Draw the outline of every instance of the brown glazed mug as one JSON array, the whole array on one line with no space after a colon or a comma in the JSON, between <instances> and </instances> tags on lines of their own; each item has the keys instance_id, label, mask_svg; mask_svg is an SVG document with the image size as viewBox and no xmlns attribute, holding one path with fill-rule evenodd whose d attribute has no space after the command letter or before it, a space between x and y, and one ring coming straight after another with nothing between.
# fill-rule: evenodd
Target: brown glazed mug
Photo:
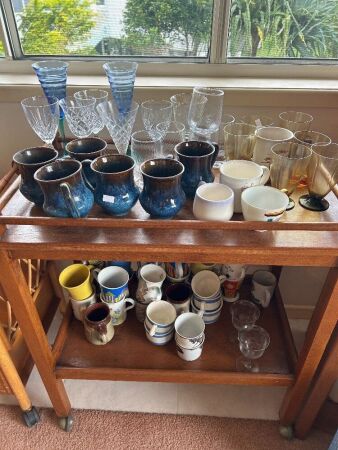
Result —
<instances>
[{"instance_id":1,"label":"brown glazed mug","mask_svg":"<svg viewBox=\"0 0 338 450\"><path fill-rule=\"evenodd\" d=\"M34 178L34 173L43 166L56 160L58 156L58 152L54 148L40 146L42 147L33 147L22 150L14 154L12 164L17 167L21 176L20 191L25 198L39 206L42 206L44 201L44 195L42 190L38 183Z\"/></svg>"},{"instance_id":2,"label":"brown glazed mug","mask_svg":"<svg viewBox=\"0 0 338 450\"><path fill-rule=\"evenodd\" d=\"M87 308L84 314L84 326L86 339L91 343L95 345L104 345L108 343L113 338L114 334L114 328L108 305L102 303L98 303L92 305Z\"/></svg>"}]
</instances>

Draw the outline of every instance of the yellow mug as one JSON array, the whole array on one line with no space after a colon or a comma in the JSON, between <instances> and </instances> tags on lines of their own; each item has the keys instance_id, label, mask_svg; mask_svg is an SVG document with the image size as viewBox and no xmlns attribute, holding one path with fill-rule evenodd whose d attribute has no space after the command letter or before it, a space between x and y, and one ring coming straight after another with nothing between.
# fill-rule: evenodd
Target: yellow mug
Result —
<instances>
[{"instance_id":1,"label":"yellow mug","mask_svg":"<svg viewBox=\"0 0 338 450\"><path fill-rule=\"evenodd\" d=\"M67 290L70 296L74 300L81 301L90 297L93 293L93 288L91 284L91 273L90 269L94 267L92 266L81 264L72 264L64 269L59 276L59 282L61 286Z\"/></svg>"}]
</instances>

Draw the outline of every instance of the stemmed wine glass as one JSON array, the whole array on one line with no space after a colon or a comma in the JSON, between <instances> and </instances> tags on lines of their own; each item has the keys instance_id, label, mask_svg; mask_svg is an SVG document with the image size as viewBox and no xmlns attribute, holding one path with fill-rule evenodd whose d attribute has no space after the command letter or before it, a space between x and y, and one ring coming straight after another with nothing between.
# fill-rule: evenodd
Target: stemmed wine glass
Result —
<instances>
[{"instance_id":1,"label":"stemmed wine glass","mask_svg":"<svg viewBox=\"0 0 338 450\"><path fill-rule=\"evenodd\" d=\"M101 103L107 101L108 97L108 92L105 91L101 89L85 89L87 90L82 90L75 93L74 96L75 98L80 100L85 99L90 99L94 98L95 100L95 107ZM97 118L95 122L95 126L92 131L95 137L104 128L104 124L102 120L98 114L97 113ZM95 111L94 112L96 115Z\"/></svg>"},{"instance_id":2,"label":"stemmed wine glass","mask_svg":"<svg viewBox=\"0 0 338 450\"><path fill-rule=\"evenodd\" d=\"M237 359L236 366L238 371L255 372L259 372L259 366L255 360L259 359L264 353L270 343L270 336L264 328L254 325L252 328L240 330L238 335L239 343L239 347L241 352L243 356Z\"/></svg>"},{"instance_id":3,"label":"stemmed wine glass","mask_svg":"<svg viewBox=\"0 0 338 450\"><path fill-rule=\"evenodd\" d=\"M70 130L76 137L80 138L84 138L89 136L98 125L97 124L99 120L98 116L94 110L96 101L95 98L87 98L81 99L73 97L68 97L65 99L63 99L59 102L65 114L65 117Z\"/></svg>"},{"instance_id":4,"label":"stemmed wine glass","mask_svg":"<svg viewBox=\"0 0 338 450\"><path fill-rule=\"evenodd\" d=\"M215 88L201 87L194 87L188 114L188 122L192 133L198 134L204 136L207 140L211 140L211 135L219 130L222 117L224 92L223 90Z\"/></svg>"},{"instance_id":5,"label":"stemmed wine glass","mask_svg":"<svg viewBox=\"0 0 338 450\"><path fill-rule=\"evenodd\" d=\"M59 123L59 106L58 99L54 97L47 98L43 96L34 96L22 100L21 103L26 119L33 130L43 142L52 147L52 143L55 139Z\"/></svg>"},{"instance_id":6,"label":"stemmed wine glass","mask_svg":"<svg viewBox=\"0 0 338 450\"><path fill-rule=\"evenodd\" d=\"M184 124L176 121L172 121L168 124L167 122L163 122L156 125L156 129L159 135L162 139L163 152L163 156L165 157L174 151L174 147L185 140L185 128Z\"/></svg>"},{"instance_id":7,"label":"stemmed wine glass","mask_svg":"<svg viewBox=\"0 0 338 450\"><path fill-rule=\"evenodd\" d=\"M252 328L260 316L260 311L258 307L253 303L249 301L245 300L237 300L231 305L230 310L231 315L232 323L234 327L237 331L237 333L231 333L230 338L230 342L236 342L238 339L238 333L243 330Z\"/></svg>"}]
</instances>

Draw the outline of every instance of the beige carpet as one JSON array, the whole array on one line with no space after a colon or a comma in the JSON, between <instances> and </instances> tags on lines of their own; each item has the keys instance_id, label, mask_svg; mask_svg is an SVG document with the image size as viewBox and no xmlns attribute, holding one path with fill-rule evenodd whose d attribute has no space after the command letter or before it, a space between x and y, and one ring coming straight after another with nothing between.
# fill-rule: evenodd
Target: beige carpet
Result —
<instances>
[{"instance_id":1,"label":"beige carpet","mask_svg":"<svg viewBox=\"0 0 338 450\"><path fill-rule=\"evenodd\" d=\"M321 432L314 430L306 441L297 440L289 441L283 440L279 435L277 422L209 417L130 413L116 413L107 411L87 410L77 410L72 412L75 420L73 429L70 433L66 433L58 428L55 415L51 409L40 410L41 422L31 430L21 423L21 412L18 407L0 406L0 449L17 450L68 450L136 450L140 449L155 450L303 450L326 450L331 440L330 436Z\"/></svg>"}]
</instances>

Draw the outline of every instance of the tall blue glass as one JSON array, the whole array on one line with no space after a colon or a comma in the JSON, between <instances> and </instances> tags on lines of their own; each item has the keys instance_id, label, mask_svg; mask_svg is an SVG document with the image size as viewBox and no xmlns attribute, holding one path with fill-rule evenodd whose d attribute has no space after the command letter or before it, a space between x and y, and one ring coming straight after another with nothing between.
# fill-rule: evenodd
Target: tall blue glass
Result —
<instances>
[{"instance_id":1,"label":"tall blue glass","mask_svg":"<svg viewBox=\"0 0 338 450\"><path fill-rule=\"evenodd\" d=\"M46 61L41 61L31 64L37 76L45 94L49 101L52 97L56 97L60 100L65 98L66 96L67 71L69 64L65 62L59 61ZM64 113L60 107L60 118L63 118Z\"/></svg>"},{"instance_id":2,"label":"tall blue glass","mask_svg":"<svg viewBox=\"0 0 338 450\"><path fill-rule=\"evenodd\" d=\"M108 78L113 98L120 114L124 115L129 112L132 104L134 87L136 72L138 65L136 62L120 61L113 61L115 62L105 63L103 67Z\"/></svg>"},{"instance_id":3,"label":"tall blue glass","mask_svg":"<svg viewBox=\"0 0 338 450\"><path fill-rule=\"evenodd\" d=\"M55 97L59 100L66 98L67 71L69 64L62 61L45 60L47 61L41 61L31 64L34 70L44 91L45 95L50 103L52 102L51 98ZM60 106L60 112L59 129L63 143L62 144L64 150L65 142L64 117L64 112Z\"/></svg>"}]
</instances>

